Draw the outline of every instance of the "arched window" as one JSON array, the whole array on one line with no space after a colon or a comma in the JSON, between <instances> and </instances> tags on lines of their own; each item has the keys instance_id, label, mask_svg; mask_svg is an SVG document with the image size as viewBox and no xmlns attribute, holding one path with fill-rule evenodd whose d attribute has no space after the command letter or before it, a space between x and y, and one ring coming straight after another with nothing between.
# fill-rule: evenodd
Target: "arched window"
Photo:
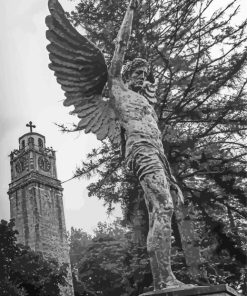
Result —
<instances>
[{"instance_id":1,"label":"arched window","mask_svg":"<svg viewBox=\"0 0 247 296\"><path fill-rule=\"evenodd\" d=\"M24 149L25 147L25 140L22 140L21 144L22 142L21 146L22 144L21 148Z\"/></svg>"},{"instance_id":2,"label":"arched window","mask_svg":"<svg viewBox=\"0 0 247 296\"><path fill-rule=\"evenodd\" d=\"M43 148L43 142L41 138L39 138L38 141L38 146L41 148Z\"/></svg>"},{"instance_id":3,"label":"arched window","mask_svg":"<svg viewBox=\"0 0 247 296\"><path fill-rule=\"evenodd\" d=\"M33 137L29 137L28 140L28 144L31 145L29 144L34 145L34 138Z\"/></svg>"}]
</instances>

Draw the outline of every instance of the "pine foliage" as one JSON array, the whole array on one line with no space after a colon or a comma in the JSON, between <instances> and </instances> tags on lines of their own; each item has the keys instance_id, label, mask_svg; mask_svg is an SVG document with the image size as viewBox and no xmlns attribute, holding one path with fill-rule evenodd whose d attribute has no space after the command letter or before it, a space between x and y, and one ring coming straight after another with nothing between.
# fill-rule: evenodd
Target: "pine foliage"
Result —
<instances>
[{"instance_id":1,"label":"pine foliage","mask_svg":"<svg viewBox=\"0 0 247 296\"><path fill-rule=\"evenodd\" d=\"M18 232L14 229L14 220L6 221L1 219L0 228L0 296L30 296L34 295L39 296L60 296L60 287L66 285L67 267L67 263L60 266L56 260L51 258L45 259L41 253L32 251L30 248L17 243L17 236Z\"/></svg>"}]
</instances>

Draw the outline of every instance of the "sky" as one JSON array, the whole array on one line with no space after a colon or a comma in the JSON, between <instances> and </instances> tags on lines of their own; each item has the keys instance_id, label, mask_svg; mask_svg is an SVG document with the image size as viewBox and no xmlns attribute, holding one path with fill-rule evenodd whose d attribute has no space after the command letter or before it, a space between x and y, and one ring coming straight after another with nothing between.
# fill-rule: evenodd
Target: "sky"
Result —
<instances>
[{"instance_id":1,"label":"sky","mask_svg":"<svg viewBox=\"0 0 247 296\"><path fill-rule=\"evenodd\" d=\"M61 133L55 123L71 123L78 119L68 114L70 109L63 106L62 101L64 99L63 92L57 83L52 71L48 69L49 60L46 48L47 42L45 35L46 28L45 23L45 16L48 15L47 0L12 0L10 1L1 1L0 14L0 32L1 36L0 55L0 62L1 66L0 77L0 159L1 166L0 171L0 219L8 220L10 216L9 201L7 193L10 180L10 161L8 156L11 151L18 148L18 138L30 130L25 126L30 120L37 126L34 131L40 133L46 137L46 145L56 150L58 179L64 181L72 177L73 173L93 147L98 147L100 143L94 135L76 134L78 133L67 134ZM64 192L63 191L66 226L69 231L71 226L83 229L91 233L99 221L111 221L117 216L121 215L119 208L109 219L103 204L95 197L88 197L86 188L88 181L83 179L79 180L74 180L63 184ZM74 7L75 1L62 0L61 3L66 10L70 10Z\"/></svg>"},{"instance_id":2,"label":"sky","mask_svg":"<svg viewBox=\"0 0 247 296\"><path fill-rule=\"evenodd\" d=\"M64 98L63 92L57 83L53 74L48 68L49 61L46 47L48 43L45 37L45 16L48 15L47 0L9 0L0 2L0 63L1 67L0 76L0 196L0 219L8 220L10 216L9 201L7 193L10 180L10 165L8 156L11 151L18 148L18 138L29 131L25 124L31 120L36 126L35 131L42 134L46 137L46 145L56 150L58 178L62 182L72 177L76 167L80 166L81 160L86 159L86 154L100 145L95 136L75 133L69 134L62 134L54 123L61 123L68 124L73 122L77 119L69 114L70 109L63 106L62 102ZM101 201L94 197L88 197L86 187L89 181L84 179L79 180L75 179L63 184L64 205L66 224L68 231L71 226L83 229L91 233L99 221L111 222L116 217L122 214L118 207L111 217L108 217ZM79 0L59 0L65 10L70 11ZM238 0L241 6L239 19L244 18L247 8L247 0ZM229 1L215 0L215 8Z\"/></svg>"}]
</instances>

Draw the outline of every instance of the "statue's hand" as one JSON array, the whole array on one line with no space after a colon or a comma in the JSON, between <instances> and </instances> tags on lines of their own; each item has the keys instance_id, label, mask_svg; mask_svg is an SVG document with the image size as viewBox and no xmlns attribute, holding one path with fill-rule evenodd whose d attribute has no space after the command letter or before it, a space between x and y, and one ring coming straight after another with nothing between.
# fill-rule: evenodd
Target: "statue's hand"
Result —
<instances>
[{"instance_id":1,"label":"statue's hand","mask_svg":"<svg viewBox=\"0 0 247 296\"><path fill-rule=\"evenodd\" d=\"M130 3L130 8L132 9L136 9L140 4L140 0L131 0Z\"/></svg>"}]
</instances>

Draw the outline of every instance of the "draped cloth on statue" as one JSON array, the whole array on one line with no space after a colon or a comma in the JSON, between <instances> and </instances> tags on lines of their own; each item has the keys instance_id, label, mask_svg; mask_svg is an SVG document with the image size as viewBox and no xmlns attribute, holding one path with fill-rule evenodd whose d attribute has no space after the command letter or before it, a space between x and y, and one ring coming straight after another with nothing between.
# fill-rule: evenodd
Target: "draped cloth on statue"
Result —
<instances>
[{"instance_id":1,"label":"draped cloth on statue","mask_svg":"<svg viewBox=\"0 0 247 296\"><path fill-rule=\"evenodd\" d=\"M159 171L164 171L167 177L172 183L176 181L173 179L168 162L164 154L163 148L159 147L147 139L143 139L142 141L139 141L131 145L131 146L127 151L126 159L126 163L129 169L133 171L139 179L141 181L146 174L150 174Z\"/></svg>"}]
</instances>

